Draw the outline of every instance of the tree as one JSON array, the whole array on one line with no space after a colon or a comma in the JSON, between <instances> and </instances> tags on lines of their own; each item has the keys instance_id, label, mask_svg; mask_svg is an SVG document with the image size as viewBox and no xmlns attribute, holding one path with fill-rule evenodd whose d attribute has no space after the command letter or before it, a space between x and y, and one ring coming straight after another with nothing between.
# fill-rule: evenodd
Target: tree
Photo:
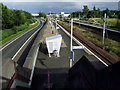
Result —
<instances>
[{"instance_id":1,"label":"tree","mask_svg":"<svg viewBox=\"0 0 120 90\"><path fill-rule=\"evenodd\" d=\"M110 11L107 7L106 10L103 11L103 16L104 16L105 12L107 16L110 16Z\"/></svg>"},{"instance_id":2,"label":"tree","mask_svg":"<svg viewBox=\"0 0 120 90\"><path fill-rule=\"evenodd\" d=\"M99 7L96 11L96 18L101 18L102 16L102 12L101 12Z\"/></svg>"},{"instance_id":3,"label":"tree","mask_svg":"<svg viewBox=\"0 0 120 90\"><path fill-rule=\"evenodd\" d=\"M2 29L9 29L15 27L13 26L18 26L25 23L29 24L35 22L35 20L32 16L31 13L25 11L19 10L13 10L6 7L8 6L4 6L1 2L0 4L2 8Z\"/></svg>"},{"instance_id":4,"label":"tree","mask_svg":"<svg viewBox=\"0 0 120 90\"><path fill-rule=\"evenodd\" d=\"M96 8L94 4L93 11L96 11Z\"/></svg>"},{"instance_id":5,"label":"tree","mask_svg":"<svg viewBox=\"0 0 120 90\"><path fill-rule=\"evenodd\" d=\"M85 5L83 11L83 16L86 17L87 17L89 10L87 5Z\"/></svg>"},{"instance_id":6,"label":"tree","mask_svg":"<svg viewBox=\"0 0 120 90\"><path fill-rule=\"evenodd\" d=\"M39 17L43 17L46 18L47 17L45 13L41 12L39 12Z\"/></svg>"},{"instance_id":7,"label":"tree","mask_svg":"<svg viewBox=\"0 0 120 90\"><path fill-rule=\"evenodd\" d=\"M88 16L88 18L93 18L94 11L89 11Z\"/></svg>"},{"instance_id":8,"label":"tree","mask_svg":"<svg viewBox=\"0 0 120 90\"><path fill-rule=\"evenodd\" d=\"M27 20L24 12L21 11L20 14L20 20L21 18L20 22L21 20L20 24L24 24L26 21Z\"/></svg>"},{"instance_id":9,"label":"tree","mask_svg":"<svg viewBox=\"0 0 120 90\"><path fill-rule=\"evenodd\" d=\"M23 11L21 10L15 10L15 12L14 16L15 20L14 24L18 26L21 24L24 24L27 20L27 19Z\"/></svg>"},{"instance_id":10,"label":"tree","mask_svg":"<svg viewBox=\"0 0 120 90\"><path fill-rule=\"evenodd\" d=\"M6 7L8 6L4 6L2 3L2 27L3 29L8 28L12 27L11 26L10 17L10 10Z\"/></svg>"},{"instance_id":11,"label":"tree","mask_svg":"<svg viewBox=\"0 0 120 90\"><path fill-rule=\"evenodd\" d=\"M118 17L120 20L120 11L118 11Z\"/></svg>"},{"instance_id":12,"label":"tree","mask_svg":"<svg viewBox=\"0 0 120 90\"><path fill-rule=\"evenodd\" d=\"M20 10L15 10L14 15L15 20L14 23L17 27L18 26L21 24L20 15L20 13L21 15Z\"/></svg>"},{"instance_id":13,"label":"tree","mask_svg":"<svg viewBox=\"0 0 120 90\"><path fill-rule=\"evenodd\" d=\"M95 19L97 15L95 14L97 13L95 5L94 4L93 11L93 16Z\"/></svg>"},{"instance_id":14,"label":"tree","mask_svg":"<svg viewBox=\"0 0 120 90\"><path fill-rule=\"evenodd\" d=\"M27 19L32 19L32 14L28 12L24 11L24 13Z\"/></svg>"}]
</instances>

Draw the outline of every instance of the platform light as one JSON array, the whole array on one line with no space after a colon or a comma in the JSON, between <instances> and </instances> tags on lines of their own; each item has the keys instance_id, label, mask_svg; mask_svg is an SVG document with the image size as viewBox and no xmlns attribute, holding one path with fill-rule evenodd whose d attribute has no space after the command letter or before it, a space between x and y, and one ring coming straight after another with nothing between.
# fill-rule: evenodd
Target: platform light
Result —
<instances>
[{"instance_id":1,"label":"platform light","mask_svg":"<svg viewBox=\"0 0 120 90\"><path fill-rule=\"evenodd\" d=\"M104 45L104 41L105 33L106 21L106 12L104 15L104 21L103 32L103 47Z\"/></svg>"},{"instance_id":2,"label":"platform light","mask_svg":"<svg viewBox=\"0 0 120 90\"><path fill-rule=\"evenodd\" d=\"M70 52L70 57L71 57L74 56L71 54L75 54L71 52L73 52L72 45L72 40L73 28L73 19L71 19L71 39ZM70 58L70 67L72 67L72 61L75 59L72 58ZM72 55L72 56L71 56L71 55Z\"/></svg>"}]
</instances>

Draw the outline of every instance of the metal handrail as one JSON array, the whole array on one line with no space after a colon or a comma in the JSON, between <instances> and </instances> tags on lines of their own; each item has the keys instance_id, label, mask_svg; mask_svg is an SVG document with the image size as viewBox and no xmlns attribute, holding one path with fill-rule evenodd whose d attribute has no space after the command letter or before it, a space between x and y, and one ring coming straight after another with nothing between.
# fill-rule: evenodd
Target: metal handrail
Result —
<instances>
[{"instance_id":1,"label":"metal handrail","mask_svg":"<svg viewBox=\"0 0 120 90\"><path fill-rule=\"evenodd\" d=\"M78 70L78 72L77 70L74 74L70 75L70 77L74 77L79 74L81 75L81 76L85 82L88 88L91 88L91 86L85 76L82 72Z\"/></svg>"},{"instance_id":2,"label":"metal handrail","mask_svg":"<svg viewBox=\"0 0 120 90\"><path fill-rule=\"evenodd\" d=\"M13 82L16 78L18 76L19 76L29 81L30 81L30 79L18 73L15 73L13 76L13 77L7 89L8 90L10 90L11 86L12 86Z\"/></svg>"}]
</instances>

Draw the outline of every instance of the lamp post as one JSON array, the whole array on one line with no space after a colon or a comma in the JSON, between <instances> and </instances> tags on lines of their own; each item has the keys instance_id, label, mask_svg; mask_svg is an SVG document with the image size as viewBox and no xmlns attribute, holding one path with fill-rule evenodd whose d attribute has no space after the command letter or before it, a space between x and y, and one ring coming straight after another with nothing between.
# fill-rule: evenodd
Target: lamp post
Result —
<instances>
[{"instance_id":1,"label":"lamp post","mask_svg":"<svg viewBox=\"0 0 120 90\"><path fill-rule=\"evenodd\" d=\"M57 17L56 19L56 32L57 30Z\"/></svg>"},{"instance_id":2,"label":"lamp post","mask_svg":"<svg viewBox=\"0 0 120 90\"><path fill-rule=\"evenodd\" d=\"M80 19L80 12L79 14L79 21Z\"/></svg>"},{"instance_id":3,"label":"lamp post","mask_svg":"<svg viewBox=\"0 0 120 90\"><path fill-rule=\"evenodd\" d=\"M74 59L74 51L72 50L79 50L84 49L84 48L83 44L82 46L73 46L72 44L73 32L73 19L71 19L71 37L70 50L70 69L72 67Z\"/></svg>"},{"instance_id":4,"label":"lamp post","mask_svg":"<svg viewBox=\"0 0 120 90\"><path fill-rule=\"evenodd\" d=\"M70 51L70 67L72 67L72 63L74 56L73 58L74 54L73 56L74 52L73 54L72 44L72 40L73 28L73 19L71 19L71 38Z\"/></svg>"},{"instance_id":5,"label":"lamp post","mask_svg":"<svg viewBox=\"0 0 120 90\"><path fill-rule=\"evenodd\" d=\"M105 32L106 20L106 14L105 12L104 18L104 22L103 33L103 45L104 47L104 42Z\"/></svg>"}]
</instances>

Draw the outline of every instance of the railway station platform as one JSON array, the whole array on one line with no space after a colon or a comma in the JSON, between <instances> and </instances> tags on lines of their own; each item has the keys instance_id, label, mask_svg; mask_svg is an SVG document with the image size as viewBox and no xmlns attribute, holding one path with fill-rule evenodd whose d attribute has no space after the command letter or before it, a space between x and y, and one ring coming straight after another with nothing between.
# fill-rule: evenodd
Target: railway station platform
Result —
<instances>
[{"instance_id":1,"label":"railway station platform","mask_svg":"<svg viewBox=\"0 0 120 90\"><path fill-rule=\"evenodd\" d=\"M94 56L95 55L90 54L83 49L79 50L74 50L74 58L73 65L74 66L70 67L70 38L61 28L57 30L55 28L55 23L50 24L50 20L49 18L45 26L44 27L39 33L37 37L39 41L36 46L38 47L38 43L39 43L39 47L38 51L37 57L35 64L32 80L31 85L29 88L33 90L37 90L56 89L54 90L67 88L71 89L80 88L120 88L119 83L120 85L120 81L118 77L120 76L120 71L118 70L120 66L120 62L115 65L111 66L106 66ZM50 56L52 57L49 57L45 41L46 37L49 37L54 36L59 34L61 34L62 38L62 41L60 51L60 57L57 57L53 55ZM23 67L27 66L26 67L26 68L32 66L32 64L29 65L28 62L29 61L31 63L30 59L33 55L34 54L30 54L27 61L24 63ZM73 42L73 46L78 46L78 45L74 40ZM25 89L27 88L21 87L17 87L17 89ZM35 44L32 45L35 46ZM32 51L34 49L33 47Z\"/></svg>"}]
</instances>

